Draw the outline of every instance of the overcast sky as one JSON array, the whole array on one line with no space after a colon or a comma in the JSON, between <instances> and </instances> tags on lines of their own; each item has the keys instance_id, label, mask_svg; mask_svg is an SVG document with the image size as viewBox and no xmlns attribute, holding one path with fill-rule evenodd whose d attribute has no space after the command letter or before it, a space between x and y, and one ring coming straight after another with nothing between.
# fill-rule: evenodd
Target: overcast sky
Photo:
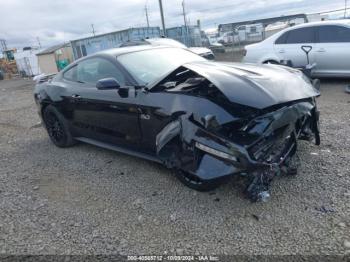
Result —
<instances>
[{"instance_id":1,"label":"overcast sky","mask_svg":"<svg viewBox=\"0 0 350 262\"><path fill-rule=\"evenodd\" d=\"M146 26L145 9L146 3L148 7L151 26L161 26L160 20L158 0L38 0L0 0L0 38L6 39L9 47L19 47L38 44L36 38L38 37L42 45L46 46L83 37L91 34L91 24L93 23L97 34L124 29L129 27ZM344 8L344 0L214 0L210 1L196 0L185 0L186 11L191 24L195 23L197 19L201 20L202 28L213 28L219 24L250 19L254 19L299 13L310 13L341 8ZM166 27L170 27L183 24L181 0L163 0Z\"/></svg>"}]
</instances>

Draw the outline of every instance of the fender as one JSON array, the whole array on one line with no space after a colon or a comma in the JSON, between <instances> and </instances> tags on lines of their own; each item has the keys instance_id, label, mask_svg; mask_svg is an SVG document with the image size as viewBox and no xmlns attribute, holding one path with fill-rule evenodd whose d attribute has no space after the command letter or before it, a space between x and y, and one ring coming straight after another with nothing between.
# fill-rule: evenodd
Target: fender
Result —
<instances>
[{"instance_id":1,"label":"fender","mask_svg":"<svg viewBox=\"0 0 350 262\"><path fill-rule=\"evenodd\" d=\"M171 122L162 129L162 131L157 134L156 139L156 150L158 156L160 152L164 146L174 138L179 135L180 135L181 127L181 125L180 120L176 120L172 122Z\"/></svg>"}]
</instances>

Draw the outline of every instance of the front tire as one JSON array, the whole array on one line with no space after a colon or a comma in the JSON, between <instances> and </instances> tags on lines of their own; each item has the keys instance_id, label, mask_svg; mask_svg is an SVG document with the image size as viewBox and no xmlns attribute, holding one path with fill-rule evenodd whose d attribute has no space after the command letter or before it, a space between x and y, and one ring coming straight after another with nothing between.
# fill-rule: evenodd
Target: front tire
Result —
<instances>
[{"instance_id":1,"label":"front tire","mask_svg":"<svg viewBox=\"0 0 350 262\"><path fill-rule=\"evenodd\" d=\"M172 168L177 178L181 183L190 188L199 191L204 192L211 191L215 189L221 185L226 179L224 178L204 180L195 175L189 173L181 169L181 157L184 153L181 149L185 146L178 146L182 143L179 137L175 137L165 146L163 148L160 153L165 159L164 163L168 168Z\"/></svg>"},{"instance_id":2,"label":"front tire","mask_svg":"<svg viewBox=\"0 0 350 262\"><path fill-rule=\"evenodd\" d=\"M69 130L68 124L67 122L61 113L54 107L51 105L49 105L44 109L43 114L43 118L45 126L51 141L58 147L69 147L75 144L76 143L71 134Z\"/></svg>"}]
</instances>

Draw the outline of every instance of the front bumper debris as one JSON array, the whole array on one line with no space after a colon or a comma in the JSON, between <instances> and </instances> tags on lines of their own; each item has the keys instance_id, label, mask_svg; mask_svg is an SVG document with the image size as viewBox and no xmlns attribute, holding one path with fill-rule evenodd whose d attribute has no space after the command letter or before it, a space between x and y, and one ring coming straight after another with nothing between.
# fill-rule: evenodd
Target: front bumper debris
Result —
<instances>
[{"instance_id":1,"label":"front bumper debris","mask_svg":"<svg viewBox=\"0 0 350 262\"><path fill-rule=\"evenodd\" d=\"M188 151L187 155L195 153L195 162L186 162L186 153L182 155L182 167L188 172L199 177L204 180L209 180L241 173L245 174L249 177L251 181L246 191L249 198L253 201L266 201L269 196L269 187L274 177L283 174L296 174L296 169L290 166L291 160L297 150L298 139L310 140L314 136L316 145L320 144L320 140L318 124L319 114L315 105L310 102L301 102L278 110L258 118L246 128L245 133L257 137L253 143L249 144L240 144L224 138L197 126L190 121L182 121L182 130L186 130L183 134L182 140L187 144Z\"/></svg>"}]
</instances>

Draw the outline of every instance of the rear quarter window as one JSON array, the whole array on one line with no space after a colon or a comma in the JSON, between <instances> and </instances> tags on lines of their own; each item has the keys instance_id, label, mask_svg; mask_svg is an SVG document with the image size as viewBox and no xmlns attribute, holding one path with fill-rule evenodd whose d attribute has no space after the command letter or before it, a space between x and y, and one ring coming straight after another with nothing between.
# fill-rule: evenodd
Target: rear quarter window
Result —
<instances>
[{"instance_id":1,"label":"rear quarter window","mask_svg":"<svg viewBox=\"0 0 350 262\"><path fill-rule=\"evenodd\" d=\"M289 32L286 32L283 34L278 38L277 39L275 42L275 44L285 44L286 42L287 37L288 33Z\"/></svg>"},{"instance_id":2,"label":"rear quarter window","mask_svg":"<svg viewBox=\"0 0 350 262\"><path fill-rule=\"evenodd\" d=\"M318 28L319 36L319 42L322 43L339 43L350 42L350 28L343 26L331 25L327 25L329 26L322 26Z\"/></svg>"}]
</instances>

